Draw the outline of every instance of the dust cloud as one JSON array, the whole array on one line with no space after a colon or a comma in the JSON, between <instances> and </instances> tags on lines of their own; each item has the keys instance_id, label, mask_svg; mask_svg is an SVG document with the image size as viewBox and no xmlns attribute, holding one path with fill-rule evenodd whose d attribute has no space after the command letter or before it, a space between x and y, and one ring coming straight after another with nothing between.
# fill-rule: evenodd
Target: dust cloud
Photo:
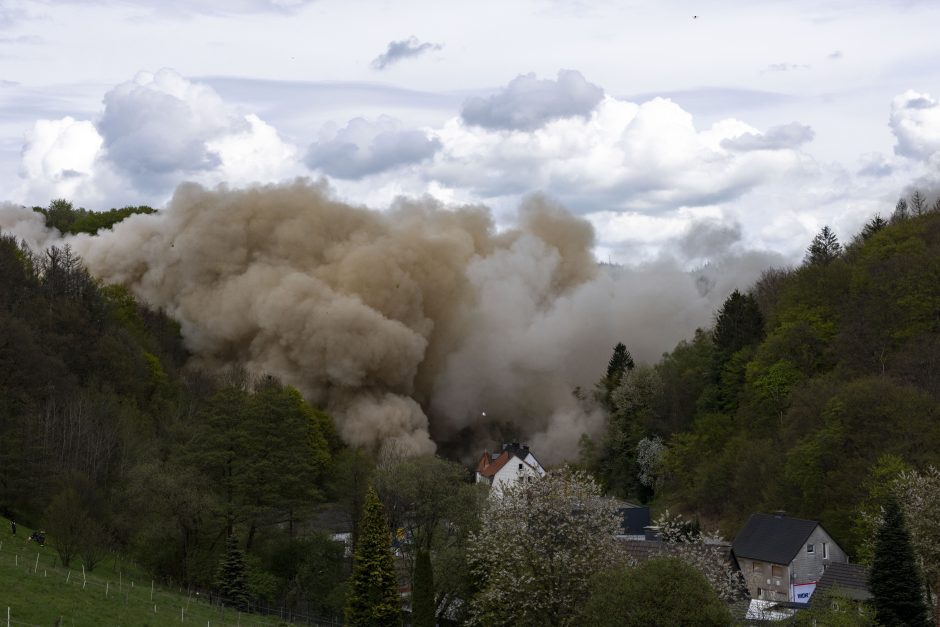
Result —
<instances>
[{"instance_id":1,"label":"dust cloud","mask_svg":"<svg viewBox=\"0 0 940 627\"><path fill-rule=\"evenodd\" d=\"M334 414L342 437L352 445L417 454L432 452L438 444L478 446L494 421L509 425L548 463L574 457L581 433L596 433L605 423L601 412L584 408L571 394L575 386L590 387L602 373L613 346L622 340L639 361L654 361L697 327L710 325L714 311L735 287L746 287L756 278L767 260L721 254L699 274L689 272L671 258L634 268L598 265L593 257L594 233L589 223L539 195L522 202L515 227L499 230L486 206L446 207L431 198L401 200L383 212L333 199L326 183L300 179L291 183L238 189L181 184L165 209L153 215L136 215L95 236L80 235L61 239L44 228L41 217L24 208L0 204L0 227L39 247L67 241L82 257L92 273L106 282L126 284L137 296L176 319L197 366L212 370L235 366L276 376Z\"/></svg>"}]
</instances>

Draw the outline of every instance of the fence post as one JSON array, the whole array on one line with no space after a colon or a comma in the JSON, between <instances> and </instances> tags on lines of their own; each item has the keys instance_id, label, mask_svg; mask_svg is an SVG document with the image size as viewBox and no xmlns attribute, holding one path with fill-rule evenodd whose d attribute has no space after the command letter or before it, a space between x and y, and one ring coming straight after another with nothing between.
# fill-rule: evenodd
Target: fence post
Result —
<instances>
[{"instance_id":1,"label":"fence post","mask_svg":"<svg viewBox=\"0 0 940 627\"><path fill-rule=\"evenodd\" d=\"M38 563L40 555L38 551L37 553L36 559L35 563L34 568L34 574L37 572L38 568Z\"/></svg>"},{"instance_id":2,"label":"fence post","mask_svg":"<svg viewBox=\"0 0 940 627\"><path fill-rule=\"evenodd\" d=\"M67 575L67 579L66 581L67 585L69 583L71 571L69 570Z\"/></svg>"}]
</instances>

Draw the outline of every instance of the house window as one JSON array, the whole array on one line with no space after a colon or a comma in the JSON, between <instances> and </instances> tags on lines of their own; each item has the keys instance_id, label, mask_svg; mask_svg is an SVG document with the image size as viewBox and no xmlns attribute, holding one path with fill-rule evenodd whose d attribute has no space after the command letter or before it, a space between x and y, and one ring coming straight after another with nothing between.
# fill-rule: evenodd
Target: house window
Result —
<instances>
[{"instance_id":1,"label":"house window","mask_svg":"<svg viewBox=\"0 0 940 627\"><path fill-rule=\"evenodd\" d=\"M761 566L760 562L752 562L752 572L756 572L761 570Z\"/></svg>"},{"instance_id":2,"label":"house window","mask_svg":"<svg viewBox=\"0 0 940 627\"><path fill-rule=\"evenodd\" d=\"M762 588L758 587L757 590L757 595L759 599L763 599L763 592Z\"/></svg>"},{"instance_id":3,"label":"house window","mask_svg":"<svg viewBox=\"0 0 940 627\"><path fill-rule=\"evenodd\" d=\"M523 463L519 463L518 466L518 468L520 471L523 470Z\"/></svg>"},{"instance_id":4,"label":"house window","mask_svg":"<svg viewBox=\"0 0 940 627\"><path fill-rule=\"evenodd\" d=\"M814 545L812 544L807 544L806 552L809 553L814 553Z\"/></svg>"},{"instance_id":5,"label":"house window","mask_svg":"<svg viewBox=\"0 0 940 627\"><path fill-rule=\"evenodd\" d=\"M828 559L828 543L824 542L822 544L822 555L823 559Z\"/></svg>"},{"instance_id":6,"label":"house window","mask_svg":"<svg viewBox=\"0 0 940 627\"><path fill-rule=\"evenodd\" d=\"M783 567L775 565L772 568L772 576L775 578L782 578L784 573Z\"/></svg>"}]
</instances>

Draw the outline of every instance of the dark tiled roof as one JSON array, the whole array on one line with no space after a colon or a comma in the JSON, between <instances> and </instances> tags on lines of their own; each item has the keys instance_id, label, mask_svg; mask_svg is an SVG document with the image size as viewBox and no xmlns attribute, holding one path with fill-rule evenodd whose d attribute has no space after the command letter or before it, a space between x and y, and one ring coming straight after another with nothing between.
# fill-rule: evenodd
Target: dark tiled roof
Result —
<instances>
[{"instance_id":1,"label":"dark tiled roof","mask_svg":"<svg viewBox=\"0 0 940 627\"><path fill-rule=\"evenodd\" d=\"M644 562L657 557L670 555L678 551L683 547L691 547L696 551L715 551L727 562L731 563L730 548L726 543L718 544L700 544L682 545L667 543L657 540L637 540L625 538L619 538L620 545L626 555L638 563Z\"/></svg>"},{"instance_id":2,"label":"dark tiled roof","mask_svg":"<svg viewBox=\"0 0 940 627\"><path fill-rule=\"evenodd\" d=\"M819 581L813 596L814 600L821 597L820 593L828 589L838 588L837 593L850 599L863 601L873 598L868 588L868 568L862 565L841 563L830 563Z\"/></svg>"},{"instance_id":3,"label":"dark tiled roof","mask_svg":"<svg viewBox=\"0 0 940 627\"><path fill-rule=\"evenodd\" d=\"M801 549L808 538L818 525L818 522L779 515L753 514L734 539L732 547L735 556L784 565L789 564Z\"/></svg>"},{"instance_id":4,"label":"dark tiled roof","mask_svg":"<svg viewBox=\"0 0 940 627\"><path fill-rule=\"evenodd\" d=\"M621 540L624 553L633 561L639 564L667 553L667 548L661 541L637 540Z\"/></svg>"},{"instance_id":5,"label":"dark tiled roof","mask_svg":"<svg viewBox=\"0 0 940 627\"><path fill-rule=\"evenodd\" d=\"M621 516L621 528L620 533L626 535L643 535L645 527L650 525L650 512L648 507L632 506L618 508L618 512Z\"/></svg>"}]
</instances>

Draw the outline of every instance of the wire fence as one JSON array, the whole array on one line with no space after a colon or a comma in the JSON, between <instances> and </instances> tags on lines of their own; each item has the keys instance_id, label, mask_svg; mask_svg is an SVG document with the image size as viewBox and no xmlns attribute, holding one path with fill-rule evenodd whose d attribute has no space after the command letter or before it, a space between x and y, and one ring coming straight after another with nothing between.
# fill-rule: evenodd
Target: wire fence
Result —
<instances>
[{"instance_id":1,"label":"wire fence","mask_svg":"<svg viewBox=\"0 0 940 627\"><path fill-rule=\"evenodd\" d=\"M30 577L44 578L47 583L91 595L98 595L108 601L164 619L170 618L183 624L225 627L264 627L284 625L303 625L313 627L342 627L342 619L338 617L327 617L297 612L287 606L269 606L259 602L238 603L217 595L198 590L179 587L175 592L157 584L155 580L139 581L120 572L116 580L89 574L83 566L68 568L61 566L57 555L15 542L0 542L0 569ZM0 625L33 625L17 618L23 610L10 602L0 604ZM62 615L57 624L68 625L76 621L88 624L88 616L71 616Z\"/></svg>"}]
</instances>

